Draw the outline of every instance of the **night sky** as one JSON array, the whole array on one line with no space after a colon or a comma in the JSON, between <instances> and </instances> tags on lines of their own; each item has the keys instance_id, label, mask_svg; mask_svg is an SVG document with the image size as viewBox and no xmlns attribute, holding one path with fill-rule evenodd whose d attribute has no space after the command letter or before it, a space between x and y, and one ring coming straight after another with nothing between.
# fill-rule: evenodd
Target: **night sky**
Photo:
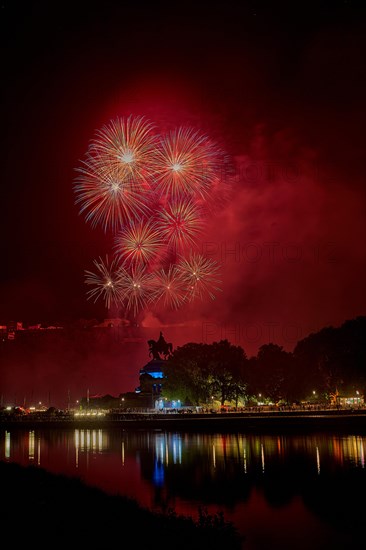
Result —
<instances>
[{"instance_id":1,"label":"night sky","mask_svg":"<svg viewBox=\"0 0 366 550\"><path fill-rule=\"evenodd\" d=\"M118 116L144 115L164 128L189 125L204 131L221 144L234 163L235 179L228 202L218 206L200 244L201 250L222 264L222 290L215 301L203 301L166 315L146 310L140 326L163 332L175 345L191 341L213 341L223 337L243 346L249 355L270 340L291 350L297 340L327 325L339 326L343 321L365 314L365 108L365 8L361 2L183 2L26 2L1 2L2 113L1 184L1 293L0 322L64 323L83 318L106 318L111 316L102 303L87 301L83 270L91 268L93 260L111 250L113 239L100 228L93 229L79 213L73 189L76 169L97 129Z\"/></svg>"}]
</instances>

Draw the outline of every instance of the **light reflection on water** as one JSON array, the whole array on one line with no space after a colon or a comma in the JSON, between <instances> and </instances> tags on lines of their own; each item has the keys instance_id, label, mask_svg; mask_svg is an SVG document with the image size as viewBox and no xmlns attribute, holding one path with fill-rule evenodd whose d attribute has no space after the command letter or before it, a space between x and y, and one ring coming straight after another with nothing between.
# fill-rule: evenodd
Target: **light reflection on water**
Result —
<instances>
[{"instance_id":1,"label":"light reflection on water","mask_svg":"<svg viewBox=\"0 0 366 550\"><path fill-rule=\"evenodd\" d=\"M305 455L309 460L313 456L317 472L320 474L321 457L325 458L327 462L339 466L346 465L365 469L365 453L366 437L354 435L342 436L252 436L225 434L210 435L204 434L145 433L144 436L131 433L120 432L121 461L124 466L126 452L130 454L139 450L152 454L159 463L166 466L170 463L184 465L184 461L189 461L193 450L215 468L220 464L224 469L228 461L233 461L238 464L242 464L245 474L259 463L264 474L267 460L284 458L288 452ZM55 447L60 453L60 458L65 454L69 455L71 432L65 432L62 442L67 441L67 445L60 443L60 438L49 437L49 433L36 430L24 431L16 430L12 432L7 430L2 432L0 444L0 460L13 460L24 464L37 462L38 466L43 466L41 458L41 447L45 451ZM73 434L73 442L75 461L75 467L79 467L79 455L111 453L115 453L116 434L102 429L74 429ZM28 462L25 458L24 450L27 449Z\"/></svg>"},{"instance_id":2,"label":"light reflection on water","mask_svg":"<svg viewBox=\"0 0 366 550\"><path fill-rule=\"evenodd\" d=\"M100 487L108 492L124 494L138 500L142 505L157 509L173 508L179 513L195 515L200 504L212 510L222 510L248 538L245 549L261 548L271 539L273 547L277 539L282 548L289 548L296 543L298 548L321 541L340 540L338 518L333 521L324 511L320 503L334 515L332 486L338 487L335 494L342 513L347 513L350 502L366 489L365 456L366 437L355 435L344 436L319 434L311 435L198 434L154 432L127 432L116 430L92 429L60 430L25 430L17 429L0 432L0 460L42 467L54 472L81 477L88 483ZM280 530L283 513L291 523L292 539L287 547ZM262 519L268 515L266 527L269 534L267 542L258 517L259 509ZM261 541L260 546L255 541L257 536Z\"/></svg>"}]
</instances>

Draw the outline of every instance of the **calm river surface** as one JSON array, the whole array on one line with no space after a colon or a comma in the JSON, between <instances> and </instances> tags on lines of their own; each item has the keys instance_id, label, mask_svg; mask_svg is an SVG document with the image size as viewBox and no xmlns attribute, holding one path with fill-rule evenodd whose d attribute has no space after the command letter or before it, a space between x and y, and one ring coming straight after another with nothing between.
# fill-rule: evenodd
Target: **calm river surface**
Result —
<instances>
[{"instance_id":1,"label":"calm river surface","mask_svg":"<svg viewBox=\"0 0 366 550\"><path fill-rule=\"evenodd\" d=\"M273 435L167 433L159 431L144 431L128 432L116 429L36 430L17 429L0 432L0 459L44 468L50 471L79 477L90 485L97 486L110 493L126 495L135 499L144 506L157 510L175 509L177 513L189 514L196 517L199 505L211 512L223 511L226 519L232 521L245 537L243 549L296 549L349 548L357 542L363 546L366 477L365 464L366 437L353 434L347 435L318 434L314 435Z\"/></svg>"}]
</instances>

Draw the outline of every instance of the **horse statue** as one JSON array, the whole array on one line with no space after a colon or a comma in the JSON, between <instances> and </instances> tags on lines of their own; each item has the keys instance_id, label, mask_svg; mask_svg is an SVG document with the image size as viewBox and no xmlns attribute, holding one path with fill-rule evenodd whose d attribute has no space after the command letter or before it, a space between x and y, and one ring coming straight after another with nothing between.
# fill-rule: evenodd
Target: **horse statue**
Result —
<instances>
[{"instance_id":1,"label":"horse statue","mask_svg":"<svg viewBox=\"0 0 366 550\"><path fill-rule=\"evenodd\" d=\"M173 347L172 343L166 342L161 331L158 341L152 340L148 340L149 350L149 355L155 360L162 360L164 357L165 361L173 352Z\"/></svg>"}]
</instances>

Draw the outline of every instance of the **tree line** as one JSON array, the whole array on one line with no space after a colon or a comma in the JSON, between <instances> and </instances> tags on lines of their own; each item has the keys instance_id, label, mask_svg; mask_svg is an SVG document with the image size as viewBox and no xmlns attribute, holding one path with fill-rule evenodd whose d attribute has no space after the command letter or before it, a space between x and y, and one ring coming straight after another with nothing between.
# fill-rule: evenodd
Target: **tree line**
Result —
<instances>
[{"instance_id":1,"label":"tree line","mask_svg":"<svg viewBox=\"0 0 366 550\"><path fill-rule=\"evenodd\" d=\"M231 403L237 406L242 403L274 402L292 403L309 400L325 402L338 394L354 394L364 395L366 388L366 347L365 342L366 316L361 316L348 321L336 328L330 326L308 336L298 342L292 352L284 350L282 346L272 343L265 344L260 347L256 356L248 357L243 347L233 344L226 340L210 343L189 343L176 348L167 362L164 373L163 395L170 400L177 400L194 405L209 404L216 400L222 404Z\"/></svg>"}]
</instances>

